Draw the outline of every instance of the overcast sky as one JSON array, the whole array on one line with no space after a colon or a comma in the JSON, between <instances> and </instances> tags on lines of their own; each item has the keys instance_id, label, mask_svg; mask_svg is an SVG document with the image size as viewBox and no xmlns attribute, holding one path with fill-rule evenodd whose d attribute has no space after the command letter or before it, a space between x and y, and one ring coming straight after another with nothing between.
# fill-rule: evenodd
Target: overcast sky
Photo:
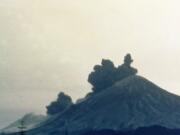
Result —
<instances>
[{"instance_id":1,"label":"overcast sky","mask_svg":"<svg viewBox=\"0 0 180 135\"><path fill-rule=\"evenodd\" d=\"M58 93L62 91L72 96L74 100L84 96L91 88L87 81L88 74L91 72L94 65L100 63L102 58L112 59L117 66L122 63L124 55L129 52L135 60L133 66L139 70L139 74L154 82L163 88L169 91L180 95L180 86L179 84L180 78L180 15L179 0L83 0L1 0L0 3L0 128L15 120L28 112L45 113L45 106L55 99Z\"/></svg>"}]
</instances>

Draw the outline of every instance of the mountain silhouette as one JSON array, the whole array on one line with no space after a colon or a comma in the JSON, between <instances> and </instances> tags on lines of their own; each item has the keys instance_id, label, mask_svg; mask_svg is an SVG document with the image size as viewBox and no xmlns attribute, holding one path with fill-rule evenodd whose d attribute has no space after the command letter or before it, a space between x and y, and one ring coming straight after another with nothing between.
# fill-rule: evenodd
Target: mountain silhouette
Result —
<instances>
[{"instance_id":1,"label":"mountain silhouette","mask_svg":"<svg viewBox=\"0 0 180 135\"><path fill-rule=\"evenodd\" d=\"M154 125L158 125L170 129L180 129L180 97L174 94L169 93L141 76L134 75L126 78L116 83L112 86L101 92L94 95L79 103L74 105L65 111L53 117L47 121L42 124L42 126L29 132L29 134L37 135L44 134L42 135L57 134L64 134L67 129L69 134L73 134L78 135L86 132L92 130L102 130L107 129L117 131L127 131L134 130L141 127L149 127Z\"/></svg>"}]
</instances>

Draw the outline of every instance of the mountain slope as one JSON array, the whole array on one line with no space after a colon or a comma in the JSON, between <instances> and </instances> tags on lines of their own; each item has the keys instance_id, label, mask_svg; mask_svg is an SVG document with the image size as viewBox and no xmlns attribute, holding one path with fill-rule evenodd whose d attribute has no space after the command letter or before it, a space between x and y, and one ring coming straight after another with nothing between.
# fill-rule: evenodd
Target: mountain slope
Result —
<instances>
[{"instance_id":1,"label":"mountain slope","mask_svg":"<svg viewBox=\"0 0 180 135\"><path fill-rule=\"evenodd\" d=\"M180 128L180 97L170 93L162 89L146 79L142 77L133 75L117 83L111 87L99 93L92 96L83 102L73 106L66 111L56 116L50 120L45 122L41 127L33 130L28 134L41 134L43 130L43 134L50 134L63 133L67 127L70 133L77 134L84 132L88 130L100 130L104 129L121 130L128 130L135 129L139 127L146 127L154 125L157 125L169 128Z\"/></svg>"}]
</instances>

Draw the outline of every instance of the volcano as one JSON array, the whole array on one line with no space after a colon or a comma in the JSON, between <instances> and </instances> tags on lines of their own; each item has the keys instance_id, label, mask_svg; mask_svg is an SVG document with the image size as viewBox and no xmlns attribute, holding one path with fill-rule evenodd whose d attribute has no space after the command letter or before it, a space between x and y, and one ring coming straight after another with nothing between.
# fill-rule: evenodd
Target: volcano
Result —
<instances>
[{"instance_id":1,"label":"volcano","mask_svg":"<svg viewBox=\"0 0 180 135\"><path fill-rule=\"evenodd\" d=\"M180 128L180 97L176 95L172 94L161 88L156 85L150 81L140 76L133 75L115 83L113 86L106 89L101 92L91 96L79 103L74 105L63 112L58 114L42 124L40 127L29 132L29 134L41 135L57 134L61 133L62 134L66 132L66 130L71 134L79 134L91 130L98 130L109 129L119 131L127 131L136 129L140 127L147 127L157 125L171 129L175 129Z\"/></svg>"}]
</instances>

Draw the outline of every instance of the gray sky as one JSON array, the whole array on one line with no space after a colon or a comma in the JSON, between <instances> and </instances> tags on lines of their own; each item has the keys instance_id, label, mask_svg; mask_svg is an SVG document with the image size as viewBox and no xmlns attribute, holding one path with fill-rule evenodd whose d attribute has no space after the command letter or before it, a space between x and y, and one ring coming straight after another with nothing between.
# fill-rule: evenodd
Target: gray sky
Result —
<instances>
[{"instance_id":1,"label":"gray sky","mask_svg":"<svg viewBox=\"0 0 180 135\"><path fill-rule=\"evenodd\" d=\"M180 3L178 0L153 0L149 1L141 0L72 0L30 0L26 1L22 0L1 0L0 3L0 93L0 128L15 120L28 112L44 113L46 105L56 98L57 95L61 90L72 96L74 100L83 96L90 90L90 86L86 81L89 73L94 65L100 63L102 58L107 58L113 60L116 65L121 64L125 54L130 52L135 60L133 66L139 69L139 74L158 84L163 88L180 95L180 85L178 85L180 78L180 25L180 11L179 7Z\"/></svg>"}]
</instances>

